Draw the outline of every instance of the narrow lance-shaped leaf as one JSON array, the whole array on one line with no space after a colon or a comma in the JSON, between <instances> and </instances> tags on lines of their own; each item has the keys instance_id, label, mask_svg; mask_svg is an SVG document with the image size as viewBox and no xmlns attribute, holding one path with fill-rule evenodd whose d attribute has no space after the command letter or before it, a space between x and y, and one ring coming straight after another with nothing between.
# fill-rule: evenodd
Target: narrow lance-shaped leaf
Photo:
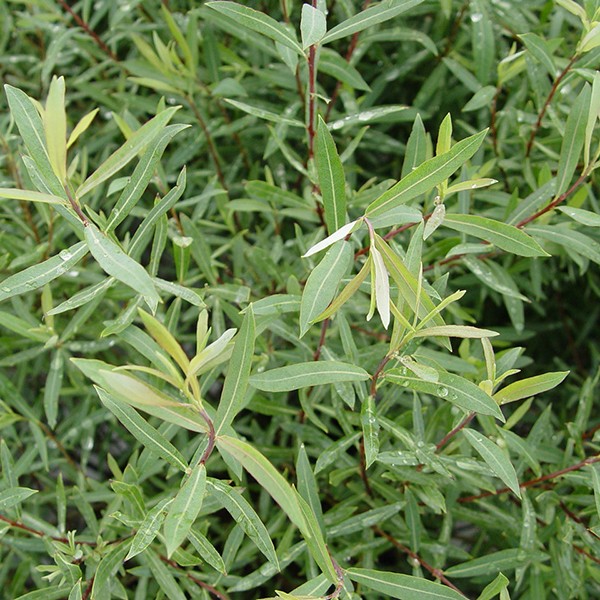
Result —
<instances>
[{"instance_id":1,"label":"narrow lance-shaped leaf","mask_svg":"<svg viewBox=\"0 0 600 600\"><path fill-rule=\"evenodd\" d=\"M128 164L154 137L162 128L166 126L179 107L171 107L162 111L132 134L130 138L119 148L104 161L77 189L76 194L79 199L112 176Z\"/></svg>"},{"instance_id":2,"label":"narrow lance-shaped leaf","mask_svg":"<svg viewBox=\"0 0 600 600\"><path fill-rule=\"evenodd\" d=\"M316 517L320 528L323 533L325 532L321 502L319 495L319 488L307 453L304 444L301 444L299 449L296 463L297 485L300 495L307 501Z\"/></svg>"},{"instance_id":3,"label":"narrow lance-shaped leaf","mask_svg":"<svg viewBox=\"0 0 600 600\"><path fill-rule=\"evenodd\" d=\"M63 353L60 349L55 352L51 362L46 381L43 400L45 413L49 425L53 430L56 425L58 413L60 392L61 392L64 369L64 357Z\"/></svg>"},{"instance_id":4,"label":"narrow lance-shaped leaf","mask_svg":"<svg viewBox=\"0 0 600 600\"><path fill-rule=\"evenodd\" d=\"M250 379L250 384L263 391L276 392L290 391L304 387L347 381L361 381L368 380L370 376L364 369L351 364L335 361L314 361L303 363L298 363L253 375Z\"/></svg>"},{"instance_id":5,"label":"narrow lance-shaped leaf","mask_svg":"<svg viewBox=\"0 0 600 600\"><path fill-rule=\"evenodd\" d=\"M487 133L486 129L457 143L447 152L426 161L409 173L395 185L370 204L365 213L367 217L373 217L379 215L424 193L429 191L453 174L463 164L472 157L479 148Z\"/></svg>"},{"instance_id":6,"label":"narrow lance-shaped leaf","mask_svg":"<svg viewBox=\"0 0 600 600\"><path fill-rule=\"evenodd\" d=\"M325 310L335 296L339 283L347 272L352 262L353 254L351 244L344 241L338 241L328 251L321 261L309 276L306 282L301 300L299 321L301 338L307 332L312 321Z\"/></svg>"},{"instance_id":7,"label":"narrow lance-shaped leaf","mask_svg":"<svg viewBox=\"0 0 600 600\"><path fill-rule=\"evenodd\" d=\"M384 595L389 598L394 598L402 600L464 600L464 596L458 592L446 586L422 578L397 573L358 568L350 568L345 571L350 579Z\"/></svg>"},{"instance_id":8,"label":"narrow lance-shaped leaf","mask_svg":"<svg viewBox=\"0 0 600 600\"><path fill-rule=\"evenodd\" d=\"M224 384L215 420L216 434L229 426L242 407L245 398L254 350L256 330L254 313L251 306L246 311L242 325L236 339Z\"/></svg>"},{"instance_id":9,"label":"narrow lance-shaped leaf","mask_svg":"<svg viewBox=\"0 0 600 600\"><path fill-rule=\"evenodd\" d=\"M401 14L422 3L424 0L389 0L366 9L347 19L330 30L322 40L323 44L334 41L361 31L369 27L389 20Z\"/></svg>"},{"instance_id":10,"label":"narrow lance-shaped leaf","mask_svg":"<svg viewBox=\"0 0 600 600\"><path fill-rule=\"evenodd\" d=\"M129 551L125 559L126 561L141 553L150 545L157 535L164 520L166 515L166 508L173 500L168 498L159 502L153 509L148 512L138 528L136 533L133 538Z\"/></svg>"},{"instance_id":11,"label":"narrow lance-shaped leaf","mask_svg":"<svg viewBox=\"0 0 600 600\"><path fill-rule=\"evenodd\" d=\"M368 468L376 461L379 450L379 427L376 416L375 407L375 400L373 396L369 395L363 402L361 412L361 423L363 431L363 436L365 451L366 468Z\"/></svg>"},{"instance_id":12,"label":"narrow lance-shaped leaf","mask_svg":"<svg viewBox=\"0 0 600 600\"><path fill-rule=\"evenodd\" d=\"M51 194L41 192L11 188L0 188L0 198L14 199L16 200L38 202L50 204L66 205L66 201L62 198Z\"/></svg>"},{"instance_id":13,"label":"narrow lance-shaped leaf","mask_svg":"<svg viewBox=\"0 0 600 600\"><path fill-rule=\"evenodd\" d=\"M519 483L516 472L508 457L500 447L479 432L469 429L464 429L463 434L467 440L480 455L486 463L499 478L519 497L521 496Z\"/></svg>"},{"instance_id":14,"label":"narrow lance-shaped leaf","mask_svg":"<svg viewBox=\"0 0 600 600\"><path fill-rule=\"evenodd\" d=\"M303 49L306 49L310 46L319 43L322 39L326 32L327 27L325 14L321 10L306 3L302 7L301 20L300 27L301 31L302 45Z\"/></svg>"},{"instance_id":15,"label":"narrow lance-shaped leaf","mask_svg":"<svg viewBox=\"0 0 600 600\"><path fill-rule=\"evenodd\" d=\"M233 19L237 24L257 32L294 50L303 55L303 50L297 41L294 35L287 30L284 26L271 17L266 14L234 2L224 1L215 1L206 3L206 6L215 10Z\"/></svg>"},{"instance_id":16,"label":"narrow lance-shaped leaf","mask_svg":"<svg viewBox=\"0 0 600 600\"><path fill-rule=\"evenodd\" d=\"M22 487L12 487L1 492L0 493L0 510L6 510L20 503L30 496L38 492L38 490Z\"/></svg>"},{"instance_id":17,"label":"narrow lance-shaped leaf","mask_svg":"<svg viewBox=\"0 0 600 600\"><path fill-rule=\"evenodd\" d=\"M218 501L239 525L247 536L253 541L256 546L271 563L279 570L279 563L275 549L269 532L252 506L237 490L216 479L208 479L207 485Z\"/></svg>"},{"instance_id":18,"label":"narrow lance-shaped leaf","mask_svg":"<svg viewBox=\"0 0 600 600\"><path fill-rule=\"evenodd\" d=\"M164 459L172 465L185 472L188 468L187 463L179 451L154 427L147 422L144 418L139 415L135 409L125 403L116 401L108 392L96 386L96 391L101 401L129 431L136 439L152 452Z\"/></svg>"},{"instance_id":19,"label":"narrow lance-shaped leaf","mask_svg":"<svg viewBox=\"0 0 600 600\"><path fill-rule=\"evenodd\" d=\"M345 180L343 167L332 136L322 118L319 116L315 149L315 160L320 189L322 195L327 227L330 234L338 230L344 224L346 211Z\"/></svg>"},{"instance_id":20,"label":"narrow lance-shaped leaf","mask_svg":"<svg viewBox=\"0 0 600 600\"><path fill-rule=\"evenodd\" d=\"M471 338L487 338L496 336L499 334L491 330L483 329L470 326L446 325L444 326L436 326L418 330L414 332L413 337L434 337L439 336L448 337Z\"/></svg>"},{"instance_id":21,"label":"narrow lance-shaped leaf","mask_svg":"<svg viewBox=\"0 0 600 600\"><path fill-rule=\"evenodd\" d=\"M304 259L332 245L336 242L342 240L354 230L356 225L363 222L359 220L355 220L343 226L320 242L312 246L303 256Z\"/></svg>"},{"instance_id":22,"label":"narrow lance-shaped leaf","mask_svg":"<svg viewBox=\"0 0 600 600\"><path fill-rule=\"evenodd\" d=\"M585 139L585 134L589 111L591 95L591 91L590 86L586 84L583 88L570 109L565 128L561 149L557 173L557 186L556 195L557 197L567 190L578 164Z\"/></svg>"},{"instance_id":23,"label":"narrow lance-shaped leaf","mask_svg":"<svg viewBox=\"0 0 600 600\"><path fill-rule=\"evenodd\" d=\"M50 162L45 140L43 123L39 113L32 99L20 89L5 84L5 89L11 113L27 150L38 169L44 184L53 195L66 199L63 186L54 172Z\"/></svg>"},{"instance_id":24,"label":"narrow lance-shaped leaf","mask_svg":"<svg viewBox=\"0 0 600 600\"><path fill-rule=\"evenodd\" d=\"M102 233L98 229L92 222L85 227L85 237L91 253L104 271L142 295L153 313L155 312L158 304L161 300L151 278L142 266L130 257L114 242Z\"/></svg>"},{"instance_id":25,"label":"narrow lance-shaped leaf","mask_svg":"<svg viewBox=\"0 0 600 600\"><path fill-rule=\"evenodd\" d=\"M520 229L511 225L476 215L462 214L447 214L444 220L444 226L466 234L474 236L489 242L501 249L514 254L527 257L544 256L549 256L535 240Z\"/></svg>"},{"instance_id":26,"label":"narrow lance-shaped leaf","mask_svg":"<svg viewBox=\"0 0 600 600\"><path fill-rule=\"evenodd\" d=\"M3 280L0 284L0 301L41 287L67 272L87 254L88 248L85 242L79 242L69 248L61 251L56 255L38 264L32 266Z\"/></svg>"},{"instance_id":27,"label":"narrow lance-shaped leaf","mask_svg":"<svg viewBox=\"0 0 600 600\"><path fill-rule=\"evenodd\" d=\"M390 290L388 273L383 259L378 249L372 246L370 253L372 257L375 289L371 292L375 294L375 300L378 313L386 330L390 321Z\"/></svg>"},{"instance_id":28,"label":"narrow lance-shaped leaf","mask_svg":"<svg viewBox=\"0 0 600 600\"><path fill-rule=\"evenodd\" d=\"M562 372L551 372L536 376L523 379L508 385L494 394L494 398L499 404L503 404L519 400L545 392L559 385L566 377L570 371L564 371Z\"/></svg>"},{"instance_id":29,"label":"narrow lance-shaped leaf","mask_svg":"<svg viewBox=\"0 0 600 600\"><path fill-rule=\"evenodd\" d=\"M439 371L438 383L423 380L393 369L386 373L385 378L394 383L408 387L417 391L433 395L449 401L466 410L494 416L504 421L504 417L496 402L478 386L462 377L448 372Z\"/></svg>"},{"instance_id":30,"label":"narrow lance-shaped leaf","mask_svg":"<svg viewBox=\"0 0 600 600\"><path fill-rule=\"evenodd\" d=\"M65 82L63 77L53 77L50 85L43 118L46 141L50 162L54 172L61 182L65 185L67 177L66 169L67 139L66 114L65 111Z\"/></svg>"},{"instance_id":31,"label":"narrow lance-shaped leaf","mask_svg":"<svg viewBox=\"0 0 600 600\"><path fill-rule=\"evenodd\" d=\"M164 531L167 553L169 558L185 539L198 515L201 508L206 486L206 468L203 462L195 467L169 507L168 513L164 523Z\"/></svg>"}]
</instances>

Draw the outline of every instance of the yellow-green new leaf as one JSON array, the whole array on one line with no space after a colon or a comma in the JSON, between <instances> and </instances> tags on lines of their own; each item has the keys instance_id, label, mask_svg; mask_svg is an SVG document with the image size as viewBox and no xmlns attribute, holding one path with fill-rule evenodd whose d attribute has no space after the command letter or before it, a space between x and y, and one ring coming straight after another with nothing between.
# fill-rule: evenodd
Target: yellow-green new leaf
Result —
<instances>
[{"instance_id":1,"label":"yellow-green new leaf","mask_svg":"<svg viewBox=\"0 0 600 600\"><path fill-rule=\"evenodd\" d=\"M50 204L61 204L65 205L66 201L62 198L51 194L34 191L18 189L16 188L0 188L0 198L15 199L25 201L40 202Z\"/></svg>"},{"instance_id":2,"label":"yellow-green new leaf","mask_svg":"<svg viewBox=\"0 0 600 600\"><path fill-rule=\"evenodd\" d=\"M457 143L447 152L426 161L417 167L368 206L365 214L368 218L380 215L429 191L445 180L474 155L481 145L487 133L486 129Z\"/></svg>"},{"instance_id":3,"label":"yellow-green new leaf","mask_svg":"<svg viewBox=\"0 0 600 600\"><path fill-rule=\"evenodd\" d=\"M98 230L96 226L90 222L85 228L85 238L90 251L100 266L107 274L112 276L143 296L151 311L155 312L158 304L161 300L159 295L150 276L142 266L130 257L114 242Z\"/></svg>"},{"instance_id":4,"label":"yellow-green new leaf","mask_svg":"<svg viewBox=\"0 0 600 600\"><path fill-rule=\"evenodd\" d=\"M483 329L470 326L446 325L444 326L436 326L418 330L414 332L413 337L448 337L471 338L476 338L474 339L494 337L500 334L491 330Z\"/></svg>"},{"instance_id":5,"label":"yellow-green new leaf","mask_svg":"<svg viewBox=\"0 0 600 600\"><path fill-rule=\"evenodd\" d=\"M168 329L157 319L141 309L137 309L146 329L154 339L177 363L186 374L190 366L190 361L180 345Z\"/></svg>"},{"instance_id":6,"label":"yellow-green new leaf","mask_svg":"<svg viewBox=\"0 0 600 600\"><path fill-rule=\"evenodd\" d=\"M504 404L533 396L547 391L559 385L566 377L570 371L563 372L551 372L536 376L523 379L508 385L494 394L494 398L498 404Z\"/></svg>"},{"instance_id":7,"label":"yellow-green new leaf","mask_svg":"<svg viewBox=\"0 0 600 600\"><path fill-rule=\"evenodd\" d=\"M66 184L67 177L66 168L67 140L66 111L65 113L65 83L63 77L53 77L50 86L43 117L44 129L50 162L54 172L59 179L61 183Z\"/></svg>"},{"instance_id":8,"label":"yellow-green new leaf","mask_svg":"<svg viewBox=\"0 0 600 600\"><path fill-rule=\"evenodd\" d=\"M130 138L100 165L78 188L76 194L79 199L112 176L128 164L136 155L140 153L143 149L171 119L179 107L171 107L162 111L132 134Z\"/></svg>"},{"instance_id":9,"label":"yellow-green new leaf","mask_svg":"<svg viewBox=\"0 0 600 600\"><path fill-rule=\"evenodd\" d=\"M296 493L292 487L266 457L248 443L231 437L223 435L217 438L217 446L219 450L225 452L237 460L243 467L271 496L303 534L307 531L306 523L298 502Z\"/></svg>"},{"instance_id":10,"label":"yellow-green new leaf","mask_svg":"<svg viewBox=\"0 0 600 600\"><path fill-rule=\"evenodd\" d=\"M70 135L67 142L67 151L76 141L90 126L99 110L98 108L97 108L84 115L76 125Z\"/></svg>"},{"instance_id":11,"label":"yellow-green new leaf","mask_svg":"<svg viewBox=\"0 0 600 600\"><path fill-rule=\"evenodd\" d=\"M170 504L164 524L164 532L167 554L169 558L186 538L201 509L206 486L206 466L202 463L194 467L188 478L175 497L174 501Z\"/></svg>"}]
</instances>

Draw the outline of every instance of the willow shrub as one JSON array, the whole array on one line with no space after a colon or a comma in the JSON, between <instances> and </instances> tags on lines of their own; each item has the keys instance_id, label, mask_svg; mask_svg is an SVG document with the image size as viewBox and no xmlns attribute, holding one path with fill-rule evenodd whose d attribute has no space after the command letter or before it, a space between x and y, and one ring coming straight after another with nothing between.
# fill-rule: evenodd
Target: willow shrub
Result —
<instances>
[{"instance_id":1,"label":"willow shrub","mask_svg":"<svg viewBox=\"0 0 600 600\"><path fill-rule=\"evenodd\" d=\"M0 372L0 582L6 599L260 598L420 599L599 598L600 481L596 408L598 350L591 335L598 324L598 207L595 170L599 166L600 64L600 2L395 0L373 3L283 0L279 2L125 3L1 2L0 63L5 86L1 117Z\"/></svg>"}]
</instances>

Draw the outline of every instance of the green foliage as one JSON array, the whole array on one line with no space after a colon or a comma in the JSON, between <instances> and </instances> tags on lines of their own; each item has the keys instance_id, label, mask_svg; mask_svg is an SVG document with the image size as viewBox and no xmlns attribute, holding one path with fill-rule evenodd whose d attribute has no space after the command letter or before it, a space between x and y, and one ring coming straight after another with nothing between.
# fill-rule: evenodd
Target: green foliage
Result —
<instances>
[{"instance_id":1,"label":"green foliage","mask_svg":"<svg viewBox=\"0 0 600 600\"><path fill-rule=\"evenodd\" d=\"M600 4L595 0L514 2L432 0L229 2L0 2L0 72L5 83L0 116L0 586L8 599L274 598L309 599L599 598L600 456L597 416L600 353L597 344L600 248L597 168L600 164Z\"/></svg>"}]
</instances>

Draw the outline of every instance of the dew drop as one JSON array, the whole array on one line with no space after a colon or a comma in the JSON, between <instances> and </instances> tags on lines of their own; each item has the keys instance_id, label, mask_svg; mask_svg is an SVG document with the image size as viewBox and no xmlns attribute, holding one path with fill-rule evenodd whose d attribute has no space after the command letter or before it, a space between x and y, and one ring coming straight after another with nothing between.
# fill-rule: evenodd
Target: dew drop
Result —
<instances>
[{"instance_id":1,"label":"dew drop","mask_svg":"<svg viewBox=\"0 0 600 600\"><path fill-rule=\"evenodd\" d=\"M447 388L442 386L440 387L439 387L437 391L439 396L444 398L447 397L449 392Z\"/></svg>"},{"instance_id":2,"label":"dew drop","mask_svg":"<svg viewBox=\"0 0 600 600\"><path fill-rule=\"evenodd\" d=\"M59 257L64 261L66 261L72 258L72 254L70 251L66 250L63 250L59 252Z\"/></svg>"},{"instance_id":3,"label":"dew drop","mask_svg":"<svg viewBox=\"0 0 600 600\"><path fill-rule=\"evenodd\" d=\"M483 17L484 16L480 13L473 13L470 18L473 23L480 22Z\"/></svg>"},{"instance_id":4,"label":"dew drop","mask_svg":"<svg viewBox=\"0 0 600 600\"><path fill-rule=\"evenodd\" d=\"M11 291L11 288L6 286L4 286L1 288L3 292L8 293Z\"/></svg>"}]
</instances>

